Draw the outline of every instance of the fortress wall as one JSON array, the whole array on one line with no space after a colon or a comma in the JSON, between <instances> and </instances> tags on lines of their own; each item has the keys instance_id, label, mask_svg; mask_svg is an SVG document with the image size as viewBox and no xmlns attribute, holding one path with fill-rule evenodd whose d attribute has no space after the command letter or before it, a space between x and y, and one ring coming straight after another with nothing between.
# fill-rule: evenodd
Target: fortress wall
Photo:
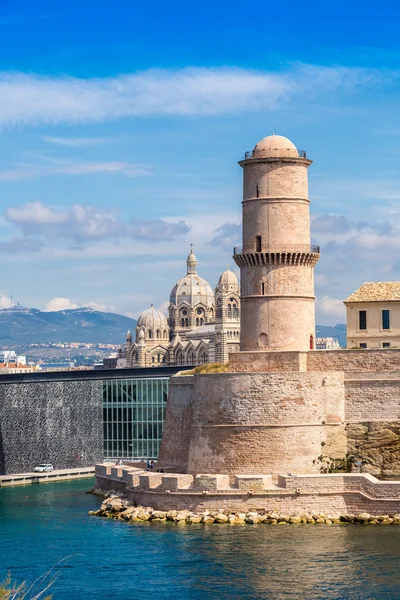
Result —
<instances>
[{"instance_id":1,"label":"fortress wall","mask_svg":"<svg viewBox=\"0 0 400 600\"><path fill-rule=\"evenodd\" d=\"M102 386L102 381L47 381L27 383L8 383L0 384L0 474L29 472L42 461L52 463L56 469L90 466L102 459L103 453Z\"/></svg>"},{"instance_id":2,"label":"fortress wall","mask_svg":"<svg viewBox=\"0 0 400 600\"><path fill-rule=\"evenodd\" d=\"M358 350L326 350L310 351L307 356L307 371L327 371L331 370L338 371L352 372L379 371L393 371L400 370L400 349L362 349Z\"/></svg>"},{"instance_id":3,"label":"fortress wall","mask_svg":"<svg viewBox=\"0 0 400 600\"><path fill-rule=\"evenodd\" d=\"M400 421L400 380L382 379L376 380L366 379L351 380L345 382L345 389L346 405L345 416L346 422L355 423L381 421Z\"/></svg>"},{"instance_id":4,"label":"fortress wall","mask_svg":"<svg viewBox=\"0 0 400 600\"><path fill-rule=\"evenodd\" d=\"M172 467L178 472L186 473L191 435L193 391L193 382L194 378L191 376L175 376L170 379L169 384L169 393L163 429L163 434L157 464L158 467Z\"/></svg>"},{"instance_id":5,"label":"fortress wall","mask_svg":"<svg viewBox=\"0 0 400 600\"><path fill-rule=\"evenodd\" d=\"M400 371L400 349L362 349L358 350L319 350L304 352L298 352L250 351L231 354L229 358L229 365L232 372L286 371L338 371L356 373L375 372Z\"/></svg>"},{"instance_id":6,"label":"fortress wall","mask_svg":"<svg viewBox=\"0 0 400 600\"><path fill-rule=\"evenodd\" d=\"M276 352L254 351L242 351L238 353L231 353L229 356L229 365L230 371L235 372L293 372L300 371L302 372L307 370L307 353L295 351Z\"/></svg>"},{"instance_id":7,"label":"fortress wall","mask_svg":"<svg viewBox=\"0 0 400 600\"><path fill-rule=\"evenodd\" d=\"M250 493L246 490L223 487L206 491L198 489L195 485L166 492L163 483L154 488L141 485L130 486L123 477L116 478L111 475L100 474L96 465L96 486L104 490L112 489L122 492L135 503L161 510L184 509L197 511L206 510L249 511L253 510L261 512L266 511L289 515L301 515L321 512L327 515L354 514L366 512L372 515L394 514L400 512L400 481L380 481L367 474L296 475L296 477L278 476L278 485L264 490L254 490ZM166 475L159 475L161 480L170 476Z\"/></svg>"},{"instance_id":8,"label":"fortress wall","mask_svg":"<svg viewBox=\"0 0 400 600\"><path fill-rule=\"evenodd\" d=\"M330 448L330 456L341 458L347 451L343 434L344 408L344 386L343 375L339 373L292 373L290 378L278 373L236 374L223 373L192 376L193 385L179 381L177 386L175 381L187 378L174 377L167 405L165 426L159 461L159 466L175 466L180 472L199 473L278 473L293 470L297 472L318 472L317 459L324 445ZM188 464L183 464L189 444Z\"/></svg>"}]
</instances>

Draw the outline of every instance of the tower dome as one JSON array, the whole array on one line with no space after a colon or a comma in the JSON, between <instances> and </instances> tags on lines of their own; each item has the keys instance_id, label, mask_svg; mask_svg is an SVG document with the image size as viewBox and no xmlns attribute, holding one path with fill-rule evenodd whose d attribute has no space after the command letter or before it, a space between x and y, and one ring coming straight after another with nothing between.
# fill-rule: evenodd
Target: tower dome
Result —
<instances>
[{"instance_id":1,"label":"tower dome","mask_svg":"<svg viewBox=\"0 0 400 600\"><path fill-rule=\"evenodd\" d=\"M144 336L146 340L168 340L168 324L166 316L152 305L151 307L142 312L137 322L137 341L141 336L141 332L144 332Z\"/></svg>"},{"instance_id":2,"label":"tower dome","mask_svg":"<svg viewBox=\"0 0 400 600\"><path fill-rule=\"evenodd\" d=\"M298 158L299 154L296 147L287 137L274 134L264 138L256 144L253 150L252 158L261 158L284 157L291 157Z\"/></svg>"},{"instance_id":3,"label":"tower dome","mask_svg":"<svg viewBox=\"0 0 400 600\"><path fill-rule=\"evenodd\" d=\"M218 285L228 286L232 285L233 286L238 286L238 280L234 272L230 271L229 266L226 271L223 272L218 281Z\"/></svg>"}]
</instances>

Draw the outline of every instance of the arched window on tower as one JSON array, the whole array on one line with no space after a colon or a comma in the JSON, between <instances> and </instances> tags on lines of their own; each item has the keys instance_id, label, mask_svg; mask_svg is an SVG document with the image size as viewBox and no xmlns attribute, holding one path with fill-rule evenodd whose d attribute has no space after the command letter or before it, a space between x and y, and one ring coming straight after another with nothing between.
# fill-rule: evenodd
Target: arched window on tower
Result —
<instances>
[{"instance_id":1,"label":"arched window on tower","mask_svg":"<svg viewBox=\"0 0 400 600\"><path fill-rule=\"evenodd\" d=\"M310 335L310 350L313 350L314 348L314 336L312 335Z\"/></svg>"},{"instance_id":2,"label":"arched window on tower","mask_svg":"<svg viewBox=\"0 0 400 600\"><path fill-rule=\"evenodd\" d=\"M232 306L229 302L227 309L227 315L228 319L231 319L232 317Z\"/></svg>"},{"instance_id":3,"label":"arched window on tower","mask_svg":"<svg viewBox=\"0 0 400 600\"><path fill-rule=\"evenodd\" d=\"M148 339L152 339L153 335L152 330L149 329L148 332Z\"/></svg>"},{"instance_id":4,"label":"arched window on tower","mask_svg":"<svg viewBox=\"0 0 400 600\"><path fill-rule=\"evenodd\" d=\"M184 363L184 357L182 353L183 352L180 352L177 357L177 364L179 365L183 365Z\"/></svg>"},{"instance_id":5,"label":"arched window on tower","mask_svg":"<svg viewBox=\"0 0 400 600\"><path fill-rule=\"evenodd\" d=\"M161 338L161 334L160 330L157 330L156 335L157 339L160 339Z\"/></svg>"},{"instance_id":6,"label":"arched window on tower","mask_svg":"<svg viewBox=\"0 0 400 600\"><path fill-rule=\"evenodd\" d=\"M217 301L216 312L216 318L222 318L222 303L220 298L219 297Z\"/></svg>"},{"instance_id":7,"label":"arched window on tower","mask_svg":"<svg viewBox=\"0 0 400 600\"><path fill-rule=\"evenodd\" d=\"M195 363L195 356L193 352L192 351L189 355L188 362L189 365L194 365Z\"/></svg>"},{"instance_id":8,"label":"arched window on tower","mask_svg":"<svg viewBox=\"0 0 400 600\"><path fill-rule=\"evenodd\" d=\"M200 321L199 318L196 318L196 326L198 327L200 325Z\"/></svg>"},{"instance_id":9,"label":"arched window on tower","mask_svg":"<svg viewBox=\"0 0 400 600\"><path fill-rule=\"evenodd\" d=\"M185 327L189 327L189 319L187 318L185 318Z\"/></svg>"},{"instance_id":10,"label":"arched window on tower","mask_svg":"<svg viewBox=\"0 0 400 600\"><path fill-rule=\"evenodd\" d=\"M184 327L185 325L185 319L183 318L181 318L181 327Z\"/></svg>"},{"instance_id":11,"label":"arched window on tower","mask_svg":"<svg viewBox=\"0 0 400 600\"><path fill-rule=\"evenodd\" d=\"M268 345L268 338L267 334L263 333L262 332L259 336L259 346L260 348L269 346Z\"/></svg>"},{"instance_id":12,"label":"arched window on tower","mask_svg":"<svg viewBox=\"0 0 400 600\"><path fill-rule=\"evenodd\" d=\"M208 361L208 357L206 352L204 350L201 354L200 359L201 363L206 364Z\"/></svg>"}]
</instances>

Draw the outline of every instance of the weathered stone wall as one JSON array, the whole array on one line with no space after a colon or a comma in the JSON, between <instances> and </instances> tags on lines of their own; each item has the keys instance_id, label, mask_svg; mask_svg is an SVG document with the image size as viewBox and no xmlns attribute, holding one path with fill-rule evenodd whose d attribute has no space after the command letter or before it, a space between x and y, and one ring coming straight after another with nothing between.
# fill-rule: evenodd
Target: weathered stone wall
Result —
<instances>
[{"instance_id":1,"label":"weathered stone wall","mask_svg":"<svg viewBox=\"0 0 400 600\"><path fill-rule=\"evenodd\" d=\"M28 383L0 383L0 474L7 474L32 471L35 466L42 462L52 463L56 469L60 469L93 465L102 459L103 451L102 381L52 381Z\"/></svg>"},{"instance_id":2,"label":"weathered stone wall","mask_svg":"<svg viewBox=\"0 0 400 600\"><path fill-rule=\"evenodd\" d=\"M233 372L294 372L299 371L303 372L307 370L307 352L290 351L282 352L249 351L243 352L229 354L229 369Z\"/></svg>"},{"instance_id":3,"label":"weathered stone wall","mask_svg":"<svg viewBox=\"0 0 400 600\"><path fill-rule=\"evenodd\" d=\"M400 349L362 349L358 350L320 350L305 352L295 352L251 351L232 354L229 358L229 366L232 371L245 371L249 372L270 371L292 371L296 370L307 371L338 371L359 373L372 372L400 371Z\"/></svg>"},{"instance_id":4,"label":"weathered stone wall","mask_svg":"<svg viewBox=\"0 0 400 600\"><path fill-rule=\"evenodd\" d=\"M333 373L293 373L289 376L277 373L237 374L224 373L192 376L183 389L172 384L167 407L167 413L158 465L162 467L181 464L179 471L193 473L246 473L319 472L318 457L325 445L331 456L341 458L346 454L345 438L342 433L344 418L344 389L343 374ZM189 452L186 466L183 459L189 443Z\"/></svg>"},{"instance_id":5,"label":"weathered stone wall","mask_svg":"<svg viewBox=\"0 0 400 600\"><path fill-rule=\"evenodd\" d=\"M279 476L276 486L268 486L263 490L248 491L230 487L202 490L194 484L181 489L167 491L163 479L169 476L155 474L151 476L146 475L133 484L129 484L129 474L125 478L123 473L109 473L99 472L99 466L96 466L96 486L104 490L114 490L122 492L135 503L161 510L176 509L234 511L268 511L291 515L311 514L319 511L327 515L354 514L366 512L372 515L392 514L400 512L400 482L382 482L367 474L321 475L299 475L295 477ZM224 479L220 474L214 478ZM185 477L183 474L176 477Z\"/></svg>"},{"instance_id":6,"label":"weathered stone wall","mask_svg":"<svg viewBox=\"0 0 400 600\"><path fill-rule=\"evenodd\" d=\"M193 381L193 377L187 376L171 377L169 384L169 398L167 404L161 445L157 463L166 467L172 467L178 472L185 473L187 466L191 434L193 399L192 393Z\"/></svg>"},{"instance_id":7,"label":"weathered stone wall","mask_svg":"<svg viewBox=\"0 0 400 600\"><path fill-rule=\"evenodd\" d=\"M307 358L307 371L325 371L334 370L347 372L349 371L358 372L373 371L377 372L382 371L391 371L400 370L400 349L370 349L362 349L358 350L322 350L309 352Z\"/></svg>"}]
</instances>

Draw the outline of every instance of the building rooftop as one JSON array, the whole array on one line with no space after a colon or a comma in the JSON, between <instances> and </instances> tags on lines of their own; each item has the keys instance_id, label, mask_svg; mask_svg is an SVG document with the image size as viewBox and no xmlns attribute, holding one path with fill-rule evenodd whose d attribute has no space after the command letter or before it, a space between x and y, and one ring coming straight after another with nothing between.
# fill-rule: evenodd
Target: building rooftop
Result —
<instances>
[{"instance_id":1,"label":"building rooftop","mask_svg":"<svg viewBox=\"0 0 400 600\"><path fill-rule=\"evenodd\" d=\"M400 282L369 282L363 284L344 301L345 304L349 303L364 302L377 302L388 301L386 302L400 301Z\"/></svg>"}]
</instances>

